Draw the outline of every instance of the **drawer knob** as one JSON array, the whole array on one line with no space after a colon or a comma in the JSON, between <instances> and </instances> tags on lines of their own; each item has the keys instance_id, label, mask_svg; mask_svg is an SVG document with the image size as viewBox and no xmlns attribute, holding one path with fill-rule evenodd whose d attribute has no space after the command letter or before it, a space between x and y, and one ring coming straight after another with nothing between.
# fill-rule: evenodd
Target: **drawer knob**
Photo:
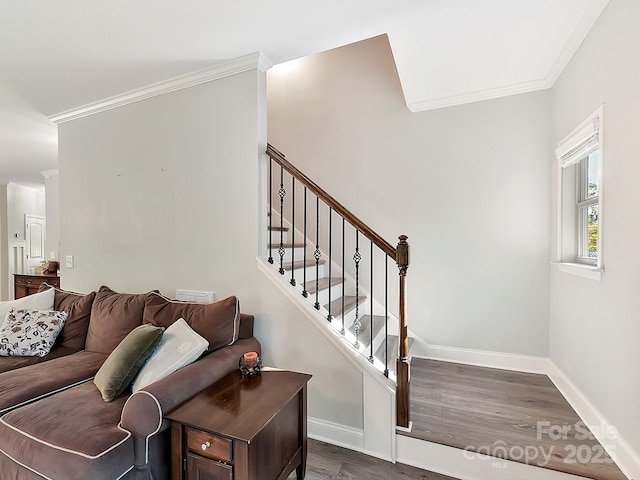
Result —
<instances>
[{"instance_id":1,"label":"drawer knob","mask_svg":"<svg viewBox=\"0 0 640 480\"><path fill-rule=\"evenodd\" d=\"M201 449L204 451L206 451L211 445L209 441L207 441L201 445Z\"/></svg>"}]
</instances>

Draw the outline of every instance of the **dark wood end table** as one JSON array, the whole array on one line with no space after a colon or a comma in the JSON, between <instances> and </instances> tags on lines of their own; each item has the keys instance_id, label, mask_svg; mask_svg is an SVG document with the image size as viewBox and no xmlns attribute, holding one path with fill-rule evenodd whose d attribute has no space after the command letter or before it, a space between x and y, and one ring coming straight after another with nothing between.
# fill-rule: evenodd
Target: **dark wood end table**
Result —
<instances>
[{"instance_id":1,"label":"dark wood end table","mask_svg":"<svg viewBox=\"0 0 640 480\"><path fill-rule=\"evenodd\" d=\"M307 401L306 384L312 376L300 373L285 371L264 371L258 376L243 378L239 371L230 373L164 416L171 421L172 480L285 480L295 468L298 480L302 480L305 475L307 451Z\"/></svg>"}]
</instances>

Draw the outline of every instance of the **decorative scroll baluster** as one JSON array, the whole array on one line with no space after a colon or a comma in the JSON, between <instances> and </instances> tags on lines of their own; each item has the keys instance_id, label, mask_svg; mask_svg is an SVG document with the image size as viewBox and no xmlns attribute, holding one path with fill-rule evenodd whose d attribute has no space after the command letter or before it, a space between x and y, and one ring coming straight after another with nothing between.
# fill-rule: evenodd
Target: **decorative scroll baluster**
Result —
<instances>
[{"instance_id":1,"label":"decorative scroll baluster","mask_svg":"<svg viewBox=\"0 0 640 480\"><path fill-rule=\"evenodd\" d=\"M327 321L332 322L333 316L331 313L331 305L332 297L331 299L332 277L332 214L333 210L330 206L329 211L329 248L328 271L328 310Z\"/></svg>"},{"instance_id":2,"label":"decorative scroll baluster","mask_svg":"<svg viewBox=\"0 0 640 480\"><path fill-rule=\"evenodd\" d=\"M341 308L342 324L340 332L344 337L345 333L345 219L343 216L342 221L342 275L342 289Z\"/></svg>"},{"instance_id":3,"label":"decorative scroll baluster","mask_svg":"<svg viewBox=\"0 0 640 480\"><path fill-rule=\"evenodd\" d=\"M388 318L389 320L388 309L388 261L389 257L385 254L385 292L384 296L385 322L385 333L384 337L385 347L385 367L384 372L385 377L389 377L388 358Z\"/></svg>"},{"instance_id":4,"label":"decorative scroll baluster","mask_svg":"<svg viewBox=\"0 0 640 480\"><path fill-rule=\"evenodd\" d=\"M409 395L410 391L409 382L410 374L409 370L408 349L407 304L407 272L409 264L409 246L407 242L407 236L401 234L396 250L396 262L399 269L399 276L400 280L399 291L399 355L396 366L397 385L396 392L396 401L397 425L403 427L409 427Z\"/></svg>"},{"instance_id":5,"label":"decorative scroll baluster","mask_svg":"<svg viewBox=\"0 0 640 480\"><path fill-rule=\"evenodd\" d=\"M286 194L284 187L283 178L284 169L281 165L280 186L279 192L280 200L280 243L278 251L280 258L280 264L279 273L284 276L285 272L283 267L284 263L284 258L285 252L283 239L284 233L284 227L283 223L284 219L284 198Z\"/></svg>"},{"instance_id":6,"label":"decorative scroll baluster","mask_svg":"<svg viewBox=\"0 0 640 480\"><path fill-rule=\"evenodd\" d=\"M319 248L319 197L316 197L316 245L314 253L314 257L316 262L315 267L316 279L315 277L316 287L316 298L314 306L318 311L320 309L319 296L319 263L321 256L321 252Z\"/></svg>"},{"instance_id":7,"label":"decorative scroll baluster","mask_svg":"<svg viewBox=\"0 0 640 480\"><path fill-rule=\"evenodd\" d=\"M371 240L370 245L370 296L369 294L370 305L370 354L368 359L370 363L374 363L373 346L374 335L373 326L373 315L374 307L373 309L374 289L373 279L374 277L374 256L373 243Z\"/></svg>"},{"instance_id":8,"label":"decorative scroll baluster","mask_svg":"<svg viewBox=\"0 0 640 480\"><path fill-rule=\"evenodd\" d=\"M291 278L290 283L292 286L296 286L295 271L293 267L295 263L295 177L292 176L292 220L291 237L289 240L291 247L291 262L292 266L291 271Z\"/></svg>"},{"instance_id":9,"label":"decorative scroll baluster","mask_svg":"<svg viewBox=\"0 0 640 480\"><path fill-rule=\"evenodd\" d=\"M355 252L353 258L355 265L355 318L353 323L355 331L355 340L354 345L357 350L360 346L358 337L361 324L359 317L359 264L361 260L361 255L359 251L359 232L360 231L356 230L355 245Z\"/></svg>"},{"instance_id":10,"label":"decorative scroll baluster","mask_svg":"<svg viewBox=\"0 0 640 480\"><path fill-rule=\"evenodd\" d=\"M272 215L272 189L273 191L272 176L273 160L274 159L270 158L269 167L269 213L268 211L269 218L269 255L268 262L273 265L274 261L272 254L273 232L272 227L273 229L272 220L273 216Z\"/></svg>"},{"instance_id":11,"label":"decorative scroll baluster","mask_svg":"<svg viewBox=\"0 0 640 480\"><path fill-rule=\"evenodd\" d=\"M307 253L307 188L305 185L304 190L304 201L303 224L303 242L304 240L303 249L303 264L306 263ZM307 285L306 266L303 266L303 287L302 296L306 298L308 297Z\"/></svg>"}]
</instances>

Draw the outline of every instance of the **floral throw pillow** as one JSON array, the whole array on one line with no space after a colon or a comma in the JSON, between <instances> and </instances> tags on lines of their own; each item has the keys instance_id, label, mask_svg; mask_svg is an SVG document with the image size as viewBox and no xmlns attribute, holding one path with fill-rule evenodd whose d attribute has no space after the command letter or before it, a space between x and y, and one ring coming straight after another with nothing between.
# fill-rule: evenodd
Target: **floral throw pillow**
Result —
<instances>
[{"instance_id":1,"label":"floral throw pillow","mask_svg":"<svg viewBox=\"0 0 640 480\"><path fill-rule=\"evenodd\" d=\"M44 356L48 354L68 317L66 312L23 309L17 309L11 308L7 314L6 319L0 328L0 356Z\"/></svg>"}]
</instances>

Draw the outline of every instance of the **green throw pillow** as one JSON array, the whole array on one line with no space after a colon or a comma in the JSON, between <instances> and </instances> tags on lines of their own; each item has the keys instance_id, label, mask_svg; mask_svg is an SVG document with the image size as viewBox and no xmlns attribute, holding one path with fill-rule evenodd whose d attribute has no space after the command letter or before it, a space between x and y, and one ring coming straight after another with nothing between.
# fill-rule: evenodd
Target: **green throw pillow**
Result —
<instances>
[{"instance_id":1,"label":"green throw pillow","mask_svg":"<svg viewBox=\"0 0 640 480\"><path fill-rule=\"evenodd\" d=\"M129 385L161 339L165 328L148 325L141 325L130 332L111 353L97 373L94 379L94 383L100 391L105 402L110 402L122 393Z\"/></svg>"}]
</instances>

